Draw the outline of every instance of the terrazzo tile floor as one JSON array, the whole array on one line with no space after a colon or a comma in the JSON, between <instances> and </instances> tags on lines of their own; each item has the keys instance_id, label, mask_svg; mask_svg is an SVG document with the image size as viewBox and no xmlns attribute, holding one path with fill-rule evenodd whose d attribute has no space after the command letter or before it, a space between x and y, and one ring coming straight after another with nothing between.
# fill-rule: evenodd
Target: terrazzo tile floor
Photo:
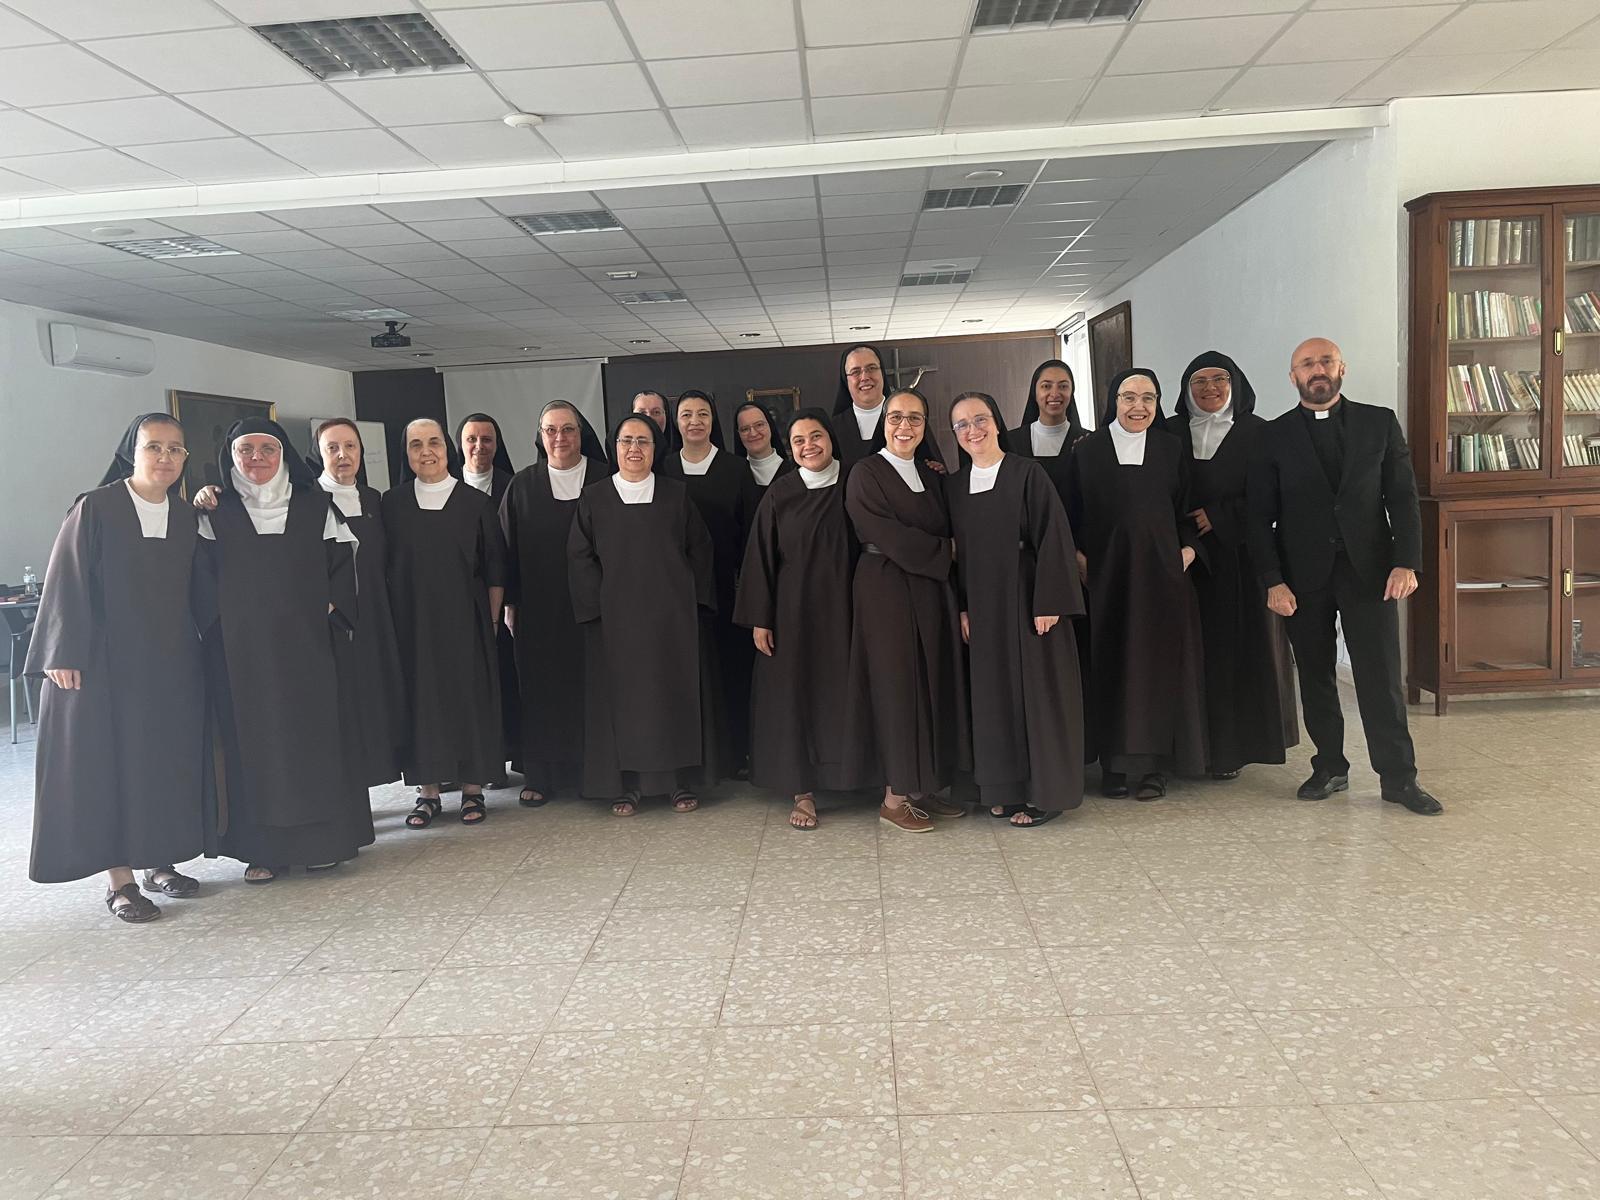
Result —
<instances>
[{"instance_id":1,"label":"terrazzo tile floor","mask_svg":"<svg viewBox=\"0 0 1600 1200\"><path fill-rule=\"evenodd\" d=\"M817 832L792 832L784 805L726 786L691 816L654 807L623 821L596 804L558 801L532 812L497 792L483 828L461 827L452 811L425 833L405 830L406 790L376 790L379 842L336 871L246 888L234 862L191 863L205 890L148 927L117 926L104 912L99 881L40 888L26 882L33 762L29 744L0 747L0 1197L387 1200L728 1200L856 1198L1078 1200L1547 1200L1600 1197L1600 699L1458 703L1446 720L1413 710L1423 780L1448 810L1427 820L1382 803L1357 741L1351 793L1316 805L1294 800L1310 751L1227 784L1179 781L1162 803L1100 801L1031 832L976 814L915 837L878 824L870 802L826 801Z\"/></svg>"}]
</instances>

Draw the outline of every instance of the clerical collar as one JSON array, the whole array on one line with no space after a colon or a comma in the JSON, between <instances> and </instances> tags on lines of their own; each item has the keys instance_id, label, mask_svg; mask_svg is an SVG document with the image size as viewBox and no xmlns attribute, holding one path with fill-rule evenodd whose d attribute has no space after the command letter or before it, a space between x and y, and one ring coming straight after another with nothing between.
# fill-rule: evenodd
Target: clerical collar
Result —
<instances>
[{"instance_id":1,"label":"clerical collar","mask_svg":"<svg viewBox=\"0 0 1600 1200\"><path fill-rule=\"evenodd\" d=\"M463 479L469 485L486 494L491 493L494 472L492 467L488 472L480 474L464 468L463 473Z\"/></svg>"},{"instance_id":2,"label":"clerical collar","mask_svg":"<svg viewBox=\"0 0 1600 1200\"><path fill-rule=\"evenodd\" d=\"M624 504L647 504L653 501L656 479L653 472L639 482L630 482L619 473L613 475L612 480L617 491Z\"/></svg>"},{"instance_id":3,"label":"clerical collar","mask_svg":"<svg viewBox=\"0 0 1600 1200\"><path fill-rule=\"evenodd\" d=\"M860 435L863 440L871 439L875 433L886 402L881 400L877 405L869 409L865 409L852 403L851 408L857 422Z\"/></svg>"},{"instance_id":4,"label":"clerical collar","mask_svg":"<svg viewBox=\"0 0 1600 1200\"><path fill-rule=\"evenodd\" d=\"M1128 432L1118 420L1112 420L1109 425L1114 450L1119 464L1142 466L1144 462L1148 429L1137 432Z\"/></svg>"},{"instance_id":5,"label":"clerical collar","mask_svg":"<svg viewBox=\"0 0 1600 1200\"><path fill-rule=\"evenodd\" d=\"M908 460L897 457L885 446L877 452L891 464L910 490L915 493L922 493L926 490L916 466L915 459Z\"/></svg>"},{"instance_id":6,"label":"clerical collar","mask_svg":"<svg viewBox=\"0 0 1600 1200\"><path fill-rule=\"evenodd\" d=\"M763 486L769 485L781 466L783 461L781 456L773 449L765 457L759 458L752 457L748 460L753 474L759 484Z\"/></svg>"},{"instance_id":7,"label":"clerical collar","mask_svg":"<svg viewBox=\"0 0 1600 1200\"><path fill-rule=\"evenodd\" d=\"M1299 406L1307 420L1326 420L1334 416L1342 417L1342 396L1333 402L1327 409L1311 409L1303 404Z\"/></svg>"},{"instance_id":8,"label":"clerical collar","mask_svg":"<svg viewBox=\"0 0 1600 1200\"><path fill-rule=\"evenodd\" d=\"M707 474L718 453L717 447L713 444L709 446L707 455L697 463L689 461L681 450L679 454L680 462L685 475L694 476L702 476Z\"/></svg>"},{"instance_id":9,"label":"clerical collar","mask_svg":"<svg viewBox=\"0 0 1600 1200\"><path fill-rule=\"evenodd\" d=\"M819 471L814 471L804 467L798 468L804 486L809 490L815 490L831 486L838 481L840 473L840 465L837 459L830 461L828 466Z\"/></svg>"}]
</instances>

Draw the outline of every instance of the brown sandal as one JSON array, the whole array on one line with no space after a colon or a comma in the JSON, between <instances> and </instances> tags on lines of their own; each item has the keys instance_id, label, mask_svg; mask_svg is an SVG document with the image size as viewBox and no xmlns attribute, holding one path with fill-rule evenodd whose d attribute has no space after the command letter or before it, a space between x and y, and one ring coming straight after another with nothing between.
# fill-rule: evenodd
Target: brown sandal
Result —
<instances>
[{"instance_id":1,"label":"brown sandal","mask_svg":"<svg viewBox=\"0 0 1600 1200\"><path fill-rule=\"evenodd\" d=\"M109 912L119 920L133 924L149 923L161 917L161 909L141 893L136 883L131 882L118 889L106 891L105 902Z\"/></svg>"}]
</instances>

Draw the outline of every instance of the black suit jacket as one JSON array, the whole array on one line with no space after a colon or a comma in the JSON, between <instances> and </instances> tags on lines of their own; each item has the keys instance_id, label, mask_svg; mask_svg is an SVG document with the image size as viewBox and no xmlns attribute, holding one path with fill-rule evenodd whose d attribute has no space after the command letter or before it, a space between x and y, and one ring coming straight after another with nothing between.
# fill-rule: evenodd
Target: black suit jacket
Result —
<instances>
[{"instance_id":1,"label":"black suit jacket","mask_svg":"<svg viewBox=\"0 0 1600 1200\"><path fill-rule=\"evenodd\" d=\"M1343 400L1345 447L1339 488L1330 487L1301 414L1295 408L1266 423L1256 437L1248 474L1249 548L1265 587L1287 582L1293 590L1313 590L1329 585L1338 545L1342 542L1351 565L1372 588L1374 600L1380 595L1389 572L1396 567L1421 568L1421 522L1416 484L1404 437L1395 414L1388 409Z\"/></svg>"}]
</instances>

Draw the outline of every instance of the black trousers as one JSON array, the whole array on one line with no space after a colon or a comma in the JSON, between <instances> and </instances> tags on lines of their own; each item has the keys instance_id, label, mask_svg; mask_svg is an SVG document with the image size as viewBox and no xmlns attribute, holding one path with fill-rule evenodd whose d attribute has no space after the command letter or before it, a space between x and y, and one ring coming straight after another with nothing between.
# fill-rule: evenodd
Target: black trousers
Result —
<instances>
[{"instance_id":1,"label":"black trousers","mask_svg":"<svg viewBox=\"0 0 1600 1200\"><path fill-rule=\"evenodd\" d=\"M1368 745L1370 762L1385 789L1399 789L1416 782L1415 751L1408 729L1403 691L1397 601L1383 601L1381 589L1360 578L1342 551L1336 558L1332 574L1324 587L1295 593L1298 608L1286 624L1296 663L1305 724L1316 749L1312 767L1334 775L1346 774L1350 765L1344 753L1344 722L1337 685L1335 618L1341 626L1350 657L1360 715Z\"/></svg>"}]
</instances>

